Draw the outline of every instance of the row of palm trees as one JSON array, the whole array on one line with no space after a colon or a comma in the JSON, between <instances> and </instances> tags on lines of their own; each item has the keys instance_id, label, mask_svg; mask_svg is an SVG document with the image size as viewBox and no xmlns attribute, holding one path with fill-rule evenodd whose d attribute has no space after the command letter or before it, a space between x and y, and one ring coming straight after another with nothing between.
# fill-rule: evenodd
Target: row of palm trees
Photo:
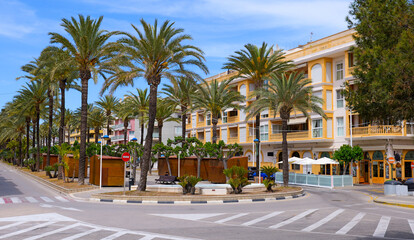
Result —
<instances>
[{"instance_id":1,"label":"row of palm trees","mask_svg":"<svg viewBox=\"0 0 414 240\"><path fill-rule=\"evenodd\" d=\"M142 160L139 190L146 190L147 173L150 165L154 122L157 120L161 135L163 122L173 120L170 113L178 111L181 116L182 130L182 137L185 138L186 128L186 119L189 112L195 109L202 109L211 114L213 133L213 142L217 141L217 125L221 112L228 108L242 108L238 103L244 101L244 97L229 87L230 82L236 78L247 79L254 82L256 90L249 97L256 98L247 106L248 118L256 116L256 138L260 140L260 113L265 107L281 114L283 125L283 164L287 174L287 121L292 111L302 111L307 117L310 110L324 115L319 105L322 100L312 95L309 80L304 80L302 75L287 72L292 66L291 62L285 60L281 50L275 51L265 43L260 47L248 43L244 48L228 58L223 68L236 73L232 78L221 82L215 81L205 82L197 72L208 73L202 50L187 43L193 39L180 28L176 28L172 22L166 21L159 25L157 21L152 25L142 20L140 28L131 23L134 33L105 31L101 27L103 16L96 19L79 15L78 18L62 19L62 25L67 37L57 33L49 33L52 46L46 48L37 59L21 68L27 75L20 77L30 80L0 114L3 116L13 115L8 124L16 128L0 140L13 139L22 139L23 133L29 140L30 123L33 122L33 149L37 145L37 156L40 157L39 144L39 125L42 112L48 111L49 132L47 140L48 154L50 150L55 104L60 106L59 144L64 143L64 129L70 125L66 118L65 99L65 91L71 88L81 91L81 107L73 115L77 115L80 131L79 185L84 183L84 169L86 157L86 142L91 123L97 134L104 121L108 131L112 115L115 114L127 124L131 118L139 117L142 130L147 122L147 132ZM105 79L101 93L110 92L95 103L96 107L88 105L88 91L90 78L96 83L99 75ZM150 91L137 89L137 93L130 93L121 101L111 95L121 86L133 86L142 79L146 80ZM159 85L164 77L172 82L161 89L167 97L161 100L158 96ZM119 36L118 40L110 42L110 38L115 35ZM141 130L141 142L145 138ZM79 78L80 85L76 84Z\"/></svg>"}]
</instances>

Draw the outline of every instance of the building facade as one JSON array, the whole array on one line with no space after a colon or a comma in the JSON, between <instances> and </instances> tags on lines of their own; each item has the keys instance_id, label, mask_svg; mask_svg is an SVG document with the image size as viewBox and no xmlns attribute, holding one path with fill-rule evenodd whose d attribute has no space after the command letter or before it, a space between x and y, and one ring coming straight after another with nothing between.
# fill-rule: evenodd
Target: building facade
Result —
<instances>
[{"instance_id":1,"label":"building facade","mask_svg":"<svg viewBox=\"0 0 414 240\"><path fill-rule=\"evenodd\" d=\"M315 159L322 157L332 157L333 152L344 144L359 145L364 151L364 160L355 164L349 169L354 177L354 183L381 183L392 178L405 179L413 177L413 172L410 166L414 159L414 124L406 121L402 122L398 125L381 125L371 122L366 122L356 113L351 114L341 92L346 81L352 85L355 79L352 73L354 62L353 55L350 49L355 43L352 36L356 32L351 29L300 46L284 52L286 59L294 62L296 71L302 71L312 82L313 94L320 97L324 100L323 109L327 117L326 119L314 113L310 113L310 118L306 118L303 114L293 113L288 123L288 133L289 157L307 157ZM243 147L243 155L248 157L250 166L254 165L253 145L255 125L254 119L247 119L244 110L226 109L219 120L217 133L219 139L227 143L237 143ZM263 111L261 115L260 132L260 161L262 166L267 165L277 166L277 162L281 160L282 149L281 118L272 111ZM196 137L203 142L211 141L212 136L211 115L202 111L197 111L188 115L187 130L187 135ZM234 79L230 87L242 95L247 97L254 88L254 83L248 79ZM312 165L313 174L339 174L343 172L343 167L335 165ZM206 81L227 79L235 74L229 71L207 78ZM308 168L294 164L290 166L291 171L303 173L309 172ZM396 164L391 165L387 160L391 157L395 158ZM246 101L241 105L248 106L250 101Z\"/></svg>"}]
</instances>

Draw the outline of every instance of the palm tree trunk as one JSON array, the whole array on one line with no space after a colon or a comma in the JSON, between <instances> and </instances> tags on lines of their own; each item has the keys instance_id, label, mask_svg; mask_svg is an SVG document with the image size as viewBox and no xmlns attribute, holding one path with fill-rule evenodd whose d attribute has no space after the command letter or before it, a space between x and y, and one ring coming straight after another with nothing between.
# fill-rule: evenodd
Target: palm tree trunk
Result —
<instances>
[{"instance_id":1,"label":"palm tree trunk","mask_svg":"<svg viewBox=\"0 0 414 240\"><path fill-rule=\"evenodd\" d=\"M281 113L282 123L282 148L283 168L283 184L286 188L288 186L289 176L288 154L287 134L288 124L287 126L288 117L284 116L283 117Z\"/></svg>"},{"instance_id":2,"label":"palm tree trunk","mask_svg":"<svg viewBox=\"0 0 414 240\"><path fill-rule=\"evenodd\" d=\"M259 141L255 144L255 148L257 148L256 152L255 150L256 168L256 176L259 176L260 178L259 174L260 158L260 154L259 150L260 148L256 146L256 144L259 145L260 145L260 113L256 115L256 119L255 123L256 127L255 132L255 138L259 140Z\"/></svg>"},{"instance_id":3,"label":"palm tree trunk","mask_svg":"<svg viewBox=\"0 0 414 240\"><path fill-rule=\"evenodd\" d=\"M98 143L99 135L100 128L99 130L99 128L95 128L94 130L95 132L95 136L94 134L95 138L95 143Z\"/></svg>"},{"instance_id":4,"label":"palm tree trunk","mask_svg":"<svg viewBox=\"0 0 414 240\"><path fill-rule=\"evenodd\" d=\"M88 95L88 80L90 79L91 75L90 71L88 70L82 70L80 71L81 83L81 122L80 145L80 149L79 166L78 183L81 185L85 184L84 183L85 174L86 152L86 139L88 131L87 119L88 109L88 105L87 101ZM88 138L89 140L89 135Z\"/></svg>"},{"instance_id":5,"label":"palm tree trunk","mask_svg":"<svg viewBox=\"0 0 414 240\"><path fill-rule=\"evenodd\" d=\"M20 132L19 135L19 162L21 167L23 166L22 151L22 132Z\"/></svg>"},{"instance_id":6,"label":"palm tree trunk","mask_svg":"<svg viewBox=\"0 0 414 240\"><path fill-rule=\"evenodd\" d=\"M162 143L162 134L163 122L159 123L158 122L159 136L159 143Z\"/></svg>"},{"instance_id":7,"label":"palm tree trunk","mask_svg":"<svg viewBox=\"0 0 414 240\"><path fill-rule=\"evenodd\" d=\"M26 117L26 159L30 158L29 157L29 153L30 141L30 118L28 117Z\"/></svg>"},{"instance_id":8,"label":"palm tree trunk","mask_svg":"<svg viewBox=\"0 0 414 240\"><path fill-rule=\"evenodd\" d=\"M64 79L59 81L59 86L61 94L60 118L59 133L59 144L61 147L64 141L65 143L64 139L65 135L64 131L65 123L65 110L66 112L65 105L65 97L66 79ZM58 157L58 161L59 165L58 170L58 178L59 180L62 179L62 175L63 167L61 166L62 160L62 158L59 154Z\"/></svg>"},{"instance_id":9,"label":"palm tree trunk","mask_svg":"<svg viewBox=\"0 0 414 240\"><path fill-rule=\"evenodd\" d=\"M128 128L127 130L128 126L129 120L125 120L127 121L124 121L124 144L127 144L127 132Z\"/></svg>"},{"instance_id":10,"label":"palm tree trunk","mask_svg":"<svg viewBox=\"0 0 414 240\"><path fill-rule=\"evenodd\" d=\"M108 112L107 117L107 135L109 136L111 134L110 131L110 120L111 112ZM110 137L107 141L107 144L110 145L110 140L111 142Z\"/></svg>"},{"instance_id":11,"label":"palm tree trunk","mask_svg":"<svg viewBox=\"0 0 414 240\"><path fill-rule=\"evenodd\" d=\"M71 131L69 123L68 126L68 132L67 139L68 137L67 141L68 139L67 143L70 144L70 133Z\"/></svg>"},{"instance_id":12,"label":"palm tree trunk","mask_svg":"<svg viewBox=\"0 0 414 240\"><path fill-rule=\"evenodd\" d=\"M218 118L216 117L212 117L212 143L215 144L216 144L217 140L217 130ZM208 141L208 139L205 140Z\"/></svg>"},{"instance_id":13,"label":"palm tree trunk","mask_svg":"<svg viewBox=\"0 0 414 240\"><path fill-rule=\"evenodd\" d=\"M36 171L39 171L40 163L40 136L39 132L40 128L40 111L39 106L36 106L36 130L37 128L36 135L37 150L36 159Z\"/></svg>"},{"instance_id":14,"label":"palm tree trunk","mask_svg":"<svg viewBox=\"0 0 414 240\"><path fill-rule=\"evenodd\" d=\"M140 144L143 145L144 135L144 121L142 116L140 122L141 120L141 133Z\"/></svg>"},{"instance_id":15,"label":"palm tree trunk","mask_svg":"<svg viewBox=\"0 0 414 240\"><path fill-rule=\"evenodd\" d=\"M141 174L139 184L139 191L145 191L147 182L147 174L149 169L149 165L151 161L152 138L153 136L154 124L156 115L157 99L157 89L161 79L157 78L158 79L151 79L150 83L149 104L149 117L147 135L145 141L144 151L143 156L143 161L141 167Z\"/></svg>"},{"instance_id":16,"label":"palm tree trunk","mask_svg":"<svg viewBox=\"0 0 414 240\"><path fill-rule=\"evenodd\" d=\"M47 92L47 93L49 100L49 113L48 126L49 124L48 131L47 139L46 143L47 147L47 151L46 166L49 166L50 164L50 160L51 142L52 135L53 121L53 105L54 105L52 93L51 89L49 88Z\"/></svg>"},{"instance_id":17,"label":"palm tree trunk","mask_svg":"<svg viewBox=\"0 0 414 240\"><path fill-rule=\"evenodd\" d=\"M201 156L197 156L197 177L199 178L200 177L201 167Z\"/></svg>"},{"instance_id":18,"label":"palm tree trunk","mask_svg":"<svg viewBox=\"0 0 414 240\"><path fill-rule=\"evenodd\" d=\"M186 116L187 118L186 114L187 108L186 106L181 106L181 118L182 124L181 122L182 126L182 137L184 141L186 137Z\"/></svg>"},{"instance_id":19,"label":"palm tree trunk","mask_svg":"<svg viewBox=\"0 0 414 240\"><path fill-rule=\"evenodd\" d=\"M87 132L87 136L88 134L87 139L87 143L90 143L90 129L88 125Z\"/></svg>"},{"instance_id":20,"label":"palm tree trunk","mask_svg":"<svg viewBox=\"0 0 414 240\"><path fill-rule=\"evenodd\" d=\"M32 137L32 148L35 149L36 145L35 146L36 142L36 120L34 119L32 119L33 128Z\"/></svg>"}]
</instances>

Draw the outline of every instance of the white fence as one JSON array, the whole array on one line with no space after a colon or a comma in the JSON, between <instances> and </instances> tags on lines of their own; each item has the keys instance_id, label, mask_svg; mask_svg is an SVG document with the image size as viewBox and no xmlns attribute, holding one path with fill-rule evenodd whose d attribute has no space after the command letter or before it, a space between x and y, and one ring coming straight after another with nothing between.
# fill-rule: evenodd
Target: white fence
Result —
<instances>
[{"instance_id":1,"label":"white fence","mask_svg":"<svg viewBox=\"0 0 414 240\"><path fill-rule=\"evenodd\" d=\"M353 180L352 176L348 175L315 175L307 174L289 173L289 184L303 185L329 188L349 186L353 186ZM283 173L278 171L275 175L275 181L279 183L283 183Z\"/></svg>"}]
</instances>

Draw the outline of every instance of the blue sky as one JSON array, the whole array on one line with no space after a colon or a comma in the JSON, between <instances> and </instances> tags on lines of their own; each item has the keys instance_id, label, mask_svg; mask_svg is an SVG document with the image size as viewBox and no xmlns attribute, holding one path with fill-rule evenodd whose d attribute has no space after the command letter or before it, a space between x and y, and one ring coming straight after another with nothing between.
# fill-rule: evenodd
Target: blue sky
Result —
<instances>
[{"instance_id":1,"label":"blue sky","mask_svg":"<svg viewBox=\"0 0 414 240\"><path fill-rule=\"evenodd\" d=\"M309 41L311 31L315 40L345 30L347 26L345 20L350 2L349 0L290 0L286 1L274 0L196 0L154 0L150 1L130 0L36 0L29 1L7 0L0 0L0 108L13 97L25 82L23 79L16 81L16 77L23 75L20 67L37 57L43 48L49 45L49 39L48 32L55 32L64 33L60 24L62 18L69 18L81 14L95 17L104 16L103 23L103 28L109 30L119 30L132 32L131 23L138 25L141 18L151 23L156 19L162 21L167 19L175 22L176 26L182 28L195 39L192 44L198 46L205 52L206 62L210 72L206 77L223 72L221 68L227 57L235 51L243 48L246 43L260 44L264 41L272 45L277 45L283 49L290 49ZM72 90L67 93L67 108L74 109L80 106L80 93ZM93 102L99 99L99 91L102 85L102 79L95 86L91 79L88 102ZM119 89L115 92L116 96L121 97L129 91L135 91L133 87ZM137 79L134 87L146 88L148 84L142 79Z\"/></svg>"}]
</instances>

